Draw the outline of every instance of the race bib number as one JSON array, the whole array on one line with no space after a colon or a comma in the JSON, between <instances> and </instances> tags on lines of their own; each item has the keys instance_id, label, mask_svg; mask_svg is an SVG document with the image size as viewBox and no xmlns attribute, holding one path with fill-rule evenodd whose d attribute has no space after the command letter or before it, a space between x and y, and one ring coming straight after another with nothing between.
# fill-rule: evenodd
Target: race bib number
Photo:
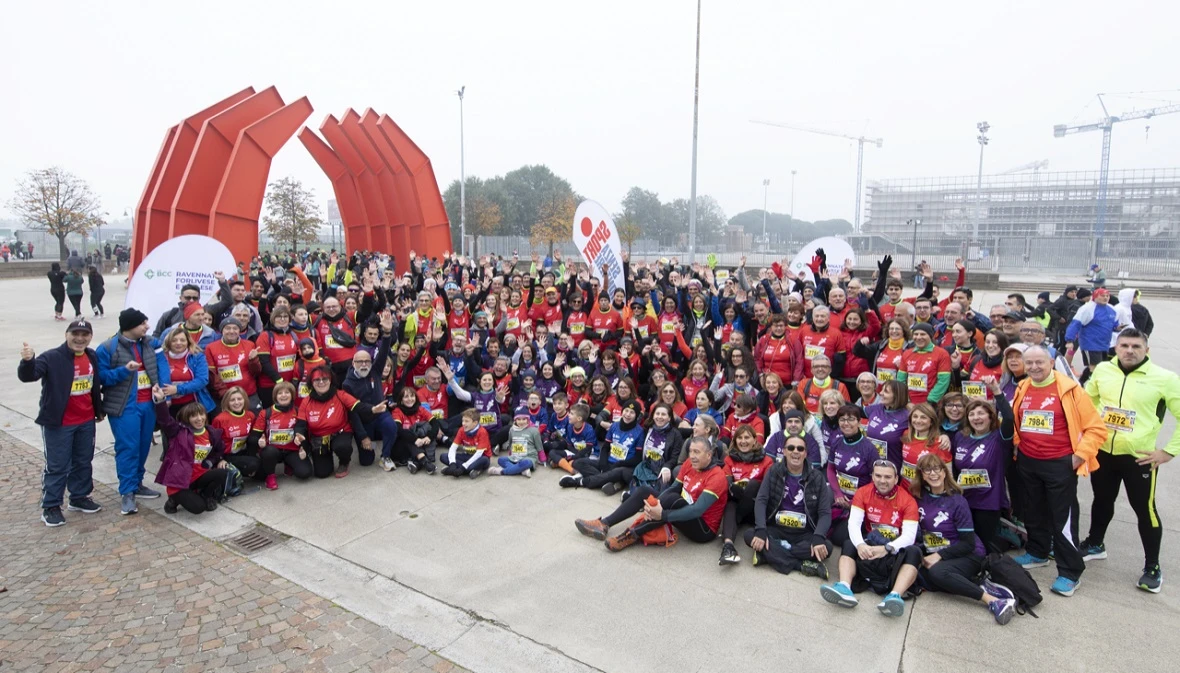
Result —
<instances>
[{"instance_id":1,"label":"race bib number","mask_svg":"<svg viewBox=\"0 0 1180 673\"><path fill-rule=\"evenodd\" d=\"M334 349L343 348L330 333L325 336L325 348Z\"/></svg>"},{"instance_id":2,"label":"race bib number","mask_svg":"<svg viewBox=\"0 0 1180 673\"><path fill-rule=\"evenodd\" d=\"M986 469L965 469L960 472L958 480L958 485L963 489L991 488L990 475Z\"/></svg>"},{"instance_id":3,"label":"race bib number","mask_svg":"<svg viewBox=\"0 0 1180 673\"><path fill-rule=\"evenodd\" d=\"M886 441L877 439L870 438L870 441L877 451L881 459L887 459L888 455L888 445Z\"/></svg>"},{"instance_id":4,"label":"race bib number","mask_svg":"<svg viewBox=\"0 0 1180 673\"><path fill-rule=\"evenodd\" d=\"M203 445L196 445L194 452L194 463L198 464L203 462L207 458L211 447Z\"/></svg>"},{"instance_id":5,"label":"race bib number","mask_svg":"<svg viewBox=\"0 0 1180 673\"><path fill-rule=\"evenodd\" d=\"M431 411L431 415L432 419L436 419L439 420L443 419L443 409L436 409Z\"/></svg>"},{"instance_id":6,"label":"race bib number","mask_svg":"<svg viewBox=\"0 0 1180 673\"><path fill-rule=\"evenodd\" d=\"M240 365L235 364L228 367L220 368L218 370L218 376L223 383L242 381L242 374Z\"/></svg>"},{"instance_id":7,"label":"race bib number","mask_svg":"<svg viewBox=\"0 0 1180 673\"><path fill-rule=\"evenodd\" d=\"M805 527L806 522L806 518L804 514L799 512L783 510L778 512L775 516L775 523L781 527L796 529L801 529Z\"/></svg>"},{"instance_id":8,"label":"race bib number","mask_svg":"<svg viewBox=\"0 0 1180 673\"><path fill-rule=\"evenodd\" d=\"M574 323L569 326L571 335L582 335L585 331L585 323Z\"/></svg>"},{"instance_id":9,"label":"race bib number","mask_svg":"<svg viewBox=\"0 0 1180 673\"><path fill-rule=\"evenodd\" d=\"M305 381L301 381L298 390L298 396L301 398L309 398L311 390L309 383Z\"/></svg>"},{"instance_id":10,"label":"race bib number","mask_svg":"<svg viewBox=\"0 0 1180 673\"><path fill-rule=\"evenodd\" d=\"M967 381L962 384L962 394L970 399L987 399L986 388L982 382L972 381Z\"/></svg>"},{"instance_id":11,"label":"race bib number","mask_svg":"<svg viewBox=\"0 0 1180 673\"><path fill-rule=\"evenodd\" d=\"M573 443L574 448L576 452L580 452L586 449L587 443L579 441Z\"/></svg>"},{"instance_id":12,"label":"race bib number","mask_svg":"<svg viewBox=\"0 0 1180 673\"><path fill-rule=\"evenodd\" d=\"M507 320L507 329L510 330L518 329L520 326L520 322L519 318L515 317L509 317Z\"/></svg>"},{"instance_id":13,"label":"race bib number","mask_svg":"<svg viewBox=\"0 0 1180 673\"><path fill-rule=\"evenodd\" d=\"M837 472L837 481L840 489L846 496L854 496L857 486L858 480L854 477L843 473Z\"/></svg>"},{"instance_id":14,"label":"race bib number","mask_svg":"<svg viewBox=\"0 0 1180 673\"><path fill-rule=\"evenodd\" d=\"M71 386L71 396L85 395L90 393L93 383L93 379L92 375L76 376Z\"/></svg>"},{"instance_id":15,"label":"race bib number","mask_svg":"<svg viewBox=\"0 0 1180 673\"><path fill-rule=\"evenodd\" d=\"M498 415L493 412L482 412L480 414L479 421L482 426L488 427L493 425L497 422Z\"/></svg>"},{"instance_id":16,"label":"race bib number","mask_svg":"<svg viewBox=\"0 0 1180 673\"><path fill-rule=\"evenodd\" d=\"M691 505L696 501L686 488L682 488L681 494L681 498L685 500L688 505Z\"/></svg>"},{"instance_id":17,"label":"race bib number","mask_svg":"<svg viewBox=\"0 0 1180 673\"><path fill-rule=\"evenodd\" d=\"M1129 410L1113 407L1105 407L1103 414L1103 422L1108 428L1117 432L1133 432L1137 412Z\"/></svg>"},{"instance_id":18,"label":"race bib number","mask_svg":"<svg viewBox=\"0 0 1180 673\"><path fill-rule=\"evenodd\" d=\"M137 383L137 388L142 390L143 389L148 389L152 387L151 381L148 375L145 371L141 370L138 372Z\"/></svg>"},{"instance_id":19,"label":"race bib number","mask_svg":"<svg viewBox=\"0 0 1180 673\"><path fill-rule=\"evenodd\" d=\"M722 287L729 278L730 274L728 270L717 270L715 273L715 280L718 287Z\"/></svg>"},{"instance_id":20,"label":"race bib number","mask_svg":"<svg viewBox=\"0 0 1180 673\"><path fill-rule=\"evenodd\" d=\"M877 524L872 527L883 536L882 537L888 541L894 540L898 537L900 530L896 527L884 524Z\"/></svg>"},{"instance_id":21,"label":"race bib number","mask_svg":"<svg viewBox=\"0 0 1180 673\"><path fill-rule=\"evenodd\" d=\"M528 449L528 444L524 442L513 442L511 445L511 454L514 456L522 456L526 454Z\"/></svg>"},{"instance_id":22,"label":"race bib number","mask_svg":"<svg viewBox=\"0 0 1180 673\"><path fill-rule=\"evenodd\" d=\"M641 325L638 327L641 338L647 338L649 335L649 327L646 325Z\"/></svg>"},{"instance_id":23,"label":"race bib number","mask_svg":"<svg viewBox=\"0 0 1180 673\"><path fill-rule=\"evenodd\" d=\"M676 331L676 327L675 323L671 322L662 322L661 327L661 332L664 334L674 334Z\"/></svg>"},{"instance_id":24,"label":"race bib number","mask_svg":"<svg viewBox=\"0 0 1180 673\"><path fill-rule=\"evenodd\" d=\"M1054 423L1054 411L1030 410L1023 411L1021 426L1021 431L1047 435L1053 433Z\"/></svg>"},{"instance_id":25,"label":"race bib number","mask_svg":"<svg viewBox=\"0 0 1180 673\"><path fill-rule=\"evenodd\" d=\"M293 432L290 430L270 430L269 435L269 443L273 445L279 445L290 444L293 440Z\"/></svg>"},{"instance_id":26,"label":"race bib number","mask_svg":"<svg viewBox=\"0 0 1180 673\"><path fill-rule=\"evenodd\" d=\"M613 460L625 460L629 454L627 447L620 443L616 442L611 442L610 455Z\"/></svg>"},{"instance_id":27,"label":"race bib number","mask_svg":"<svg viewBox=\"0 0 1180 673\"><path fill-rule=\"evenodd\" d=\"M645 452L645 457L649 460L654 461L658 461L662 460L663 456L662 451L655 447L648 447Z\"/></svg>"},{"instance_id":28,"label":"race bib number","mask_svg":"<svg viewBox=\"0 0 1180 673\"><path fill-rule=\"evenodd\" d=\"M691 342L691 346L694 348L702 344L703 340L699 333L693 335Z\"/></svg>"},{"instance_id":29,"label":"race bib number","mask_svg":"<svg viewBox=\"0 0 1180 673\"><path fill-rule=\"evenodd\" d=\"M824 353L823 348L813 345L807 345L805 348L805 357L807 360L811 360L820 355Z\"/></svg>"},{"instance_id":30,"label":"race bib number","mask_svg":"<svg viewBox=\"0 0 1180 673\"><path fill-rule=\"evenodd\" d=\"M878 369L877 374L877 379L879 383L884 383L890 381L895 380L896 376L896 370L890 369Z\"/></svg>"},{"instance_id":31,"label":"race bib number","mask_svg":"<svg viewBox=\"0 0 1180 673\"><path fill-rule=\"evenodd\" d=\"M923 535L923 542L924 546L927 550L932 552L943 548L949 546L949 543L943 534L939 532L928 532Z\"/></svg>"},{"instance_id":32,"label":"race bib number","mask_svg":"<svg viewBox=\"0 0 1180 673\"><path fill-rule=\"evenodd\" d=\"M920 373L910 373L907 377L907 381L908 389L912 391L919 391L924 392L928 390L927 385L927 375Z\"/></svg>"},{"instance_id":33,"label":"race bib number","mask_svg":"<svg viewBox=\"0 0 1180 673\"><path fill-rule=\"evenodd\" d=\"M231 447L231 453L236 454L240 452L246 445L247 437L239 437L232 439Z\"/></svg>"},{"instance_id":34,"label":"race bib number","mask_svg":"<svg viewBox=\"0 0 1180 673\"><path fill-rule=\"evenodd\" d=\"M915 464L907 463L903 462L901 472L902 478L910 482L916 481L917 476L917 469Z\"/></svg>"},{"instance_id":35,"label":"race bib number","mask_svg":"<svg viewBox=\"0 0 1180 673\"><path fill-rule=\"evenodd\" d=\"M420 388L425 386L426 380L425 375L419 375L413 377L414 388Z\"/></svg>"},{"instance_id":36,"label":"race bib number","mask_svg":"<svg viewBox=\"0 0 1180 673\"><path fill-rule=\"evenodd\" d=\"M296 358L293 354L286 356L279 356L276 360L276 370L281 373L294 371Z\"/></svg>"}]
</instances>

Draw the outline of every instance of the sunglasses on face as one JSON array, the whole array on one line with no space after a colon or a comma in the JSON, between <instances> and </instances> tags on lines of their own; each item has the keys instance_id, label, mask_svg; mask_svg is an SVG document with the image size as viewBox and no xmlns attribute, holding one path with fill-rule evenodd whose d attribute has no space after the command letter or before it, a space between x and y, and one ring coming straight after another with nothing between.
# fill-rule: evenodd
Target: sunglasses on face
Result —
<instances>
[{"instance_id":1,"label":"sunglasses on face","mask_svg":"<svg viewBox=\"0 0 1180 673\"><path fill-rule=\"evenodd\" d=\"M185 295L181 297L183 298L182 299L187 302L198 301L200 297L198 296Z\"/></svg>"},{"instance_id":2,"label":"sunglasses on face","mask_svg":"<svg viewBox=\"0 0 1180 673\"><path fill-rule=\"evenodd\" d=\"M802 445L787 445L784 447L784 451L789 452L806 452L806 446Z\"/></svg>"},{"instance_id":3,"label":"sunglasses on face","mask_svg":"<svg viewBox=\"0 0 1180 673\"><path fill-rule=\"evenodd\" d=\"M312 379L312 383L321 383L330 382L331 380L330 378L318 377L320 378L316 378Z\"/></svg>"}]
</instances>

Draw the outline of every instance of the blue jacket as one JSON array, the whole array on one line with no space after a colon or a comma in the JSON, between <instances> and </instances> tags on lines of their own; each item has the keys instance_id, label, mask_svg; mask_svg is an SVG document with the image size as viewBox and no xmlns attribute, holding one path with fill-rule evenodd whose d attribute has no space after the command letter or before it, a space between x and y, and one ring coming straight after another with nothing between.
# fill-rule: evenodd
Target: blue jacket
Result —
<instances>
[{"instance_id":1,"label":"blue jacket","mask_svg":"<svg viewBox=\"0 0 1180 673\"><path fill-rule=\"evenodd\" d=\"M99 345L95 352L98 362L97 375L103 388L103 398L104 410L108 415L121 415L129 405L135 403L136 397L138 375L125 368L125 364L131 359L131 344L140 348L141 358L145 364L144 368L153 384L163 386L171 383L169 366L162 351L158 340L147 336L134 343L117 334ZM156 371L150 371L152 362Z\"/></svg>"},{"instance_id":2,"label":"blue jacket","mask_svg":"<svg viewBox=\"0 0 1180 673\"><path fill-rule=\"evenodd\" d=\"M1108 351L1111 345L1113 335L1119 323L1115 307L1090 301L1082 305L1066 329L1065 341L1078 341L1080 349L1086 351Z\"/></svg>"},{"instance_id":3,"label":"blue jacket","mask_svg":"<svg viewBox=\"0 0 1180 673\"><path fill-rule=\"evenodd\" d=\"M42 385L38 415L34 422L43 426L60 427L68 403L74 379L74 352L64 343L58 347L42 353L32 360L26 361L22 359L18 364L18 379L24 382L42 381ZM90 360L93 372L92 376L91 393L97 419L102 419L102 412L97 358L94 349L87 348L85 352Z\"/></svg>"},{"instance_id":4,"label":"blue jacket","mask_svg":"<svg viewBox=\"0 0 1180 673\"><path fill-rule=\"evenodd\" d=\"M209 391L208 362L205 355L200 352L196 354L189 354L186 358L186 363L193 376L191 381L176 384L177 390L176 396L194 394L198 402L205 408L206 412L212 412L216 405L212 396ZM166 363L169 356L165 353L163 357Z\"/></svg>"}]
</instances>

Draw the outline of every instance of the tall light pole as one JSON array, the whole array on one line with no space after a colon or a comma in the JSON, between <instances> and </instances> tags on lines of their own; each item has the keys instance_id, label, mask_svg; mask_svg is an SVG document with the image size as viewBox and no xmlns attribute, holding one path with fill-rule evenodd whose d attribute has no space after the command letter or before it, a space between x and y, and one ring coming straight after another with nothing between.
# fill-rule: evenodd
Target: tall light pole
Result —
<instances>
[{"instance_id":1,"label":"tall light pole","mask_svg":"<svg viewBox=\"0 0 1180 673\"><path fill-rule=\"evenodd\" d=\"M791 181L791 200L790 204L791 208L790 215L793 221L794 218L795 194L795 176L797 171L792 168L791 173L792 180Z\"/></svg>"},{"instance_id":2,"label":"tall light pole","mask_svg":"<svg viewBox=\"0 0 1180 673\"><path fill-rule=\"evenodd\" d=\"M977 140L980 146L980 150L978 176L975 210L972 223L972 242L978 242L979 233L980 208L982 197L982 183L983 157L984 149L988 143L989 139L986 134L990 128L989 122L984 121L977 124L977 129L979 133Z\"/></svg>"},{"instance_id":3,"label":"tall light pole","mask_svg":"<svg viewBox=\"0 0 1180 673\"><path fill-rule=\"evenodd\" d=\"M767 232L767 211L768 189L770 182L768 178L763 180L764 192L763 226L762 235L762 239L764 244L768 245Z\"/></svg>"},{"instance_id":4,"label":"tall light pole","mask_svg":"<svg viewBox=\"0 0 1180 673\"><path fill-rule=\"evenodd\" d=\"M460 125L461 159L460 200L460 213L461 235L460 250L461 254L466 255L465 217L466 213L465 206L465 162L464 139L463 102L465 90L465 86L461 86L457 93L460 103Z\"/></svg>"},{"instance_id":5,"label":"tall light pole","mask_svg":"<svg viewBox=\"0 0 1180 673\"><path fill-rule=\"evenodd\" d=\"M689 251L688 260L690 265L695 262L696 238L696 219L697 203L696 198L697 184L697 156L698 134L700 36L700 22L701 0L697 1L696 46L696 53L694 83L694 104L692 142L692 159L689 213Z\"/></svg>"}]
</instances>

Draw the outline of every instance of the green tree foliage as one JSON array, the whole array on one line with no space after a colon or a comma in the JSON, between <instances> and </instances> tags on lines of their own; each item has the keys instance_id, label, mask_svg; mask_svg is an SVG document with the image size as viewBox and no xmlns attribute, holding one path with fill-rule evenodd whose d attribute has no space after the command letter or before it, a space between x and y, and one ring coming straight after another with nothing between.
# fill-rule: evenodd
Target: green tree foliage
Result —
<instances>
[{"instance_id":1,"label":"green tree foliage","mask_svg":"<svg viewBox=\"0 0 1180 673\"><path fill-rule=\"evenodd\" d=\"M552 223L553 204L573 200L575 204L583 199L576 194L568 182L543 165L533 165L519 168L504 175L485 180L468 176L465 189L468 235L530 235L534 226L541 221ZM459 181L455 180L446 189L443 196L454 240L459 240L460 221L459 214L460 195ZM480 218L481 210L490 217ZM572 230L572 213L568 227ZM498 219L489 215L497 212Z\"/></svg>"},{"instance_id":2,"label":"green tree foliage","mask_svg":"<svg viewBox=\"0 0 1180 673\"><path fill-rule=\"evenodd\" d=\"M766 213L766 230L772 244L785 243L804 243L823 236L847 235L852 232L852 224L842 219L825 220L816 222L796 220L786 213ZM745 211L736 215L729 220L729 225L741 227L745 233L753 235L756 240L763 234L763 211L758 209Z\"/></svg>"},{"instance_id":3,"label":"green tree foliage","mask_svg":"<svg viewBox=\"0 0 1180 673\"><path fill-rule=\"evenodd\" d=\"M291 243L295 251L300 249L300 242L315 242L318 236L319 229L323 224L313 190L305 189L300 181L291 177L286 177L269 185L265 201L267 214L263 219L264 230L279 244Z\"/></svg>"},{"instance_id":4,"label":"green tree foliage","mask_svg":"<svg viewBox=\"0 0 1180 673\"><path fill-rule=\"evenodd\" d=\"M60 260L64 261L70 254L65 239L71 234L85 235L94 227L102 224L99 200L85 181L57 166L29 171L17 184L17 190L9 204L10 209L31 229L47 232L58 239Z\"/></svg>"}]
</instances>

